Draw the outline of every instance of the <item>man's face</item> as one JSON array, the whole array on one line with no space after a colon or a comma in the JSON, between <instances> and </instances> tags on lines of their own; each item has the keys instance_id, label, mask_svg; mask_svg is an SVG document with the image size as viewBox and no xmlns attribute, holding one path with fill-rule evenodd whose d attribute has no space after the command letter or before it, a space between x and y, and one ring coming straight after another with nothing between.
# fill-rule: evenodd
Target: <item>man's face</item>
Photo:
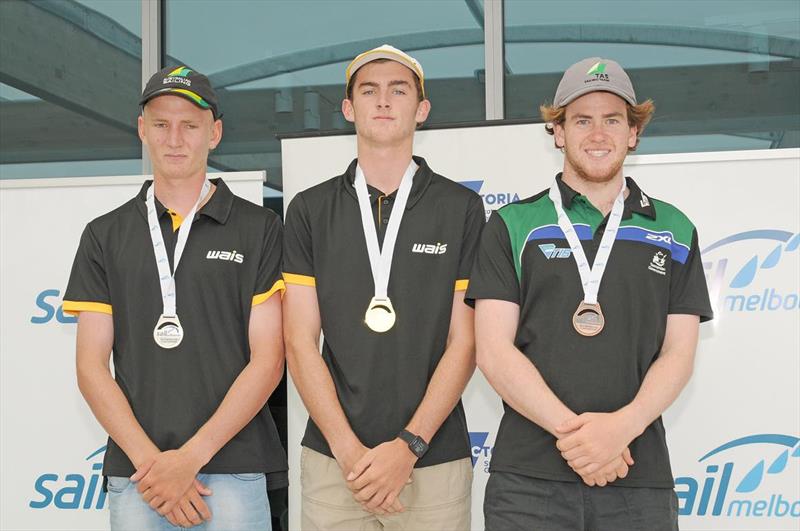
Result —
<instances>
[{"instance_id":1,"label":"man's face","mask_svg":"<svg viewBox=\"0 0 800 531\"><path fill-rule=\"evenodd\" d=\"M554 125L556 144L565 149L565 171L569 171L586 180L600 183L610 181L621 173L622 165L629 149L636 146L637 130L635 126L629 126L627 119L627 106L623 99L611 93L596 91L580 97L567 105L564 123Z\"/></svg>"},{"instance_id":2,"label":"man's face","mask_svg":"<svg viewBox=\"0 0 800 531\"><path fill-rule=\"evenodd\" d=\"M354 123L359 139L364 139L376 145L387 146L401 144L411 139L418 123L424 122L427 118L430 108L429 100L419 101L415 83L415 75L410 69L395 61L368 63L357 71L351 99L345 99L342 104L342 112L347 120Z\"/></svg>"},{"instance_id":3,"label":"man's face","mask_svg":"<svg viewBox=\"0 0 800 531\"><path fill-rule=\"evenodd\" d=\"M217 146L222 136L222 124L220 120L214 121L211 111L201 109L183 97L172 95L164 95L153 98L146 103L143 114L138 119L138 129L140 138L147 148L153 166L154 174L171 179L191 178L201 173L205 174L209 151Z\"/></svg>"}]
</instances>

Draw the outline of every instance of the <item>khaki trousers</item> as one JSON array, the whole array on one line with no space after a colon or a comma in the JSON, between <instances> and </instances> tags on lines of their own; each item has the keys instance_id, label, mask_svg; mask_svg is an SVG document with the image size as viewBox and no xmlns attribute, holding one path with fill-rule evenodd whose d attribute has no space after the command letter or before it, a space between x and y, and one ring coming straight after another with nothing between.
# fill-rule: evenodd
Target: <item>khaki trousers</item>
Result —
<instances>
[{"instance_id":1,"label":"khaki trousers","mask_svg":"<svg viewBox=\"0 0 800 531\"><path fill-rule=\"evenodd\" d=\"M347 487L336 460L303 446L301 455L302 531L469 531L471 520L471 502L472 468L470 458L413 470L410 483L400 492L399 499L405 508L405 512L388 515L375 515L364 510Z\"/></svg>"}]
</instances>

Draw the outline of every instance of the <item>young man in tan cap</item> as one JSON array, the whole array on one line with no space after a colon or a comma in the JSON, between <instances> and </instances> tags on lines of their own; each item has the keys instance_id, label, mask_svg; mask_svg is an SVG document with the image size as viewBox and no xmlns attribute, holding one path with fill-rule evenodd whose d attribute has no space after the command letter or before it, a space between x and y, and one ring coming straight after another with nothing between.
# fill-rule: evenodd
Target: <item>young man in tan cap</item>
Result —
<instances>
[{"instance_id":1,"label":"young man in tan cap","mask_svg":"<svg viewBox=\"0 0 800 531\"><path fill-rule=\"evenodd\" d=\"M414 131L427 118L431 103L425 98L423 70L416 60L387 44L357 56L346 69L346 98L341 106L345 117L356 125L357 155L345 173L296 195L287 211L284 268L287 291L283 306L288 368L310 415L302 450L302 530L350 530L355 529L462 530L470 528L471 459L465 417L460 397L474 369L473 310L462 301L484 217L482 202L476 193L433 172L424 159L412 155ZM321 357L318 338L323 330L325 339Z\"/></svg>"},{"instance_id":2,"label":"young man in tan cap","mask_svg":"<svg viewBox=\"0 0 800 531\"><path fill-rule=\"evenodd\" d=\"M77 367L79 389L109 437L103 470L108 486L111 530L157 530L200 525L202 530L263 530L271 528L267 489L287 485L287 460L266 402L283 375L280 291L284 289L280 271L282 239L280 219L273 212L235 196L221 179L207 178L207 157L221 140L222 128L216 95L206 76L186 67L167 68L153 75L142 93L138 131L153 164L153 181L146 181L134 199L89 223L81 239L65 297L64 310L78 314ZM114 376L108 366L113 349Z\"/></svg>"},{"instance_id":3,"label":"young man in tan cap","mask_svg":"<svg viewBox=\"0 0 800 531\"><path fill-rule=\"evenodd\" d=\"M654 108L650 100L638 104L629 77L615 61L590 57L567 69L558 87L553 105L540 107L548 131L565 155L563 168L549 189L494 212L483 234L466 299L476 302L476 336L478 365L504 401L505 412L494 447L484 506L486 530L677 530L677 506L661 414L675 400L691 375L700 322L712 317L695 227L671 204L647 196L630 177L624 179L622 166L628 152L634 150Z\"/></svg>"}]
</instances>

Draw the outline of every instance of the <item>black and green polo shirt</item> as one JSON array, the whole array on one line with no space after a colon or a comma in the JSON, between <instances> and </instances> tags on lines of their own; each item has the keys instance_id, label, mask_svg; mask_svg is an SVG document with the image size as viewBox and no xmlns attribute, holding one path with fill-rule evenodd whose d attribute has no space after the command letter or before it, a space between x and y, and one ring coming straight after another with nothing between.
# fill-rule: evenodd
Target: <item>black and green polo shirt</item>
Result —
<instances>
[{"instance_id":1,"label":"black and green polo shirt","mask_svg":"<svg viewBox=\"0 0 800 531\"><path fill-rule=\"evenodd\" d=\"M555 394L575 413L615 411L633 400L647 371L658 356L664 339L668 314L696 314L704 321L713 317L699 252L696 229L685 215L671 205L645 195L631 178L626 178L629 191L622 220L597 296L606 320L605 329L596 337L583 337L573 329L572 316L583 296L579 273L568 244L557 223L556 212L546 190L530 198L503 207L492 215L483 233L467 294L468 300L499 299L519 304L521 313L514 345L531 360ZM557 451L553 436L504 403L505 412L497 435L490 470L516 473L549 480L575 481L579 479ZM612 483L619 486L673 487L673 483L663 425L659 417L630 446L635 463L627 477ZM608 219L585 198L563 183L560 173L557 178L565 209L583 245L589 264L593 262Z\"/></svg>"},{"instance_id":2,"label":"black and green polo shirt","mask_svg":"<svg viewBox=\"0 0 800 531\"><path fill-rule=\"evenodd\" d=\"M176 449L186 442L213 414L250 358L248 334L251 308L284 289L280 268L282 240L281 219L270 211L234 195L222 180L216 179L216 191L196 215L176 276L177 311L186 335L179 346L168 351L155 345L152 331L162 311L160 284L146 217L146 192L152 181L145 182L139 194L120 207L90 222L83 232L65 296L64 309L69 312L94 311L112 314L114 327L113 355L115 378L145 432L161 450ZM280 473L269 477L271 489L286 485L287 460L272 418L266 406L201 469L203 473ZM103 469L105 475L130 476L135 470L124 452L109 438ZM171 264L181 218L155 200L164 240Z\"/></svg>"},{"instance_id":3,"label":"black and green polo shirt","mask_svg":"<svg viewBox=\"0 0 800 531\"><path fill-rule=\"evenodd\" d=\"M284 255L284 276L285 282L316 287L324 339L322 354L332 376L338 398L357 437L369 448L393 439L405 427L420 404L446 346L455 291L465 289L485 218L481 198L470 190L433 172L422 158L414 157L418 167L396 240L388 292L397 316L396 325L386 333L374 333L364 324L364 313L375 292L356 193L353 184L357 161L353 161L345 173L299 193L290 204L286 216ZM470 456L464 408L460 401L430 442L430 451L415 465L421 468ZM369 186L379 239L381 243L397 192L387 195ZM311 418L301 444L332 457L329 446Z\"/></svg>"}]
</instances>

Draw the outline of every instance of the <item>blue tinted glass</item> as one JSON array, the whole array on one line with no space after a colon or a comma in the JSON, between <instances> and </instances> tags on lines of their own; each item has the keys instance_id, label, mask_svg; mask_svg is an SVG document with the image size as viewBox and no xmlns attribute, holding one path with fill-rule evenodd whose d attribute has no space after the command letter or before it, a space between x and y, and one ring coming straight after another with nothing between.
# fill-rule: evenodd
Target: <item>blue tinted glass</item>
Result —
<instances>
[{"instance_id":1,"label":"blue tinted glass","mask_svg":"<svg viewBox=\"0 0 800 531\"><path fill-rule=\"evenodd\" d=\"M616 59L629 72L640 101L651 97L656 105L655 117L644 136L637 152L646 153L800 147L800 3L795 0L685 1L543 1L509 0L505 2L505 56L508 67L505 86L506 118L538 118L538 104L551 101L563 70L582 58L596 56Z\"/></svg>"},{"instance_id":2,"label":"blue tinted glass","mask_svg":"<svg viewBox=\"0 0 800 531\"><path fill-rule=\"evenodd\" d=\"M0 2L0 144L0 178L45 177L134 174L141 172L141 148L136 131L137 102L141 87L141 2L137 0L116 0L52 1L37 2Z\"/></svg>"},{"instance_id":3,"label":"blue tinted glass","mask_svg":"<svg viewBox=\"0 0 800 531\"><path fill-rule=\"evenodd\" d=\"M485 107L483 79L484 57L482 0L456 1L434 1L385 0L373 1L203 1L168 0L166 16L166 51L168 65L185 64L208 75L219 94L224 117L225 131L222 142L212 155L211 162L216 167L233 170L267 169L269 185L280 187L280 144L275 134L353 130L340 111L344 90L344 72L348 63L361 52L388 43L407 52L419 60L425 71L426 93L433 105L428 124L483 120Z\"/></svg>"}]
</instances>

